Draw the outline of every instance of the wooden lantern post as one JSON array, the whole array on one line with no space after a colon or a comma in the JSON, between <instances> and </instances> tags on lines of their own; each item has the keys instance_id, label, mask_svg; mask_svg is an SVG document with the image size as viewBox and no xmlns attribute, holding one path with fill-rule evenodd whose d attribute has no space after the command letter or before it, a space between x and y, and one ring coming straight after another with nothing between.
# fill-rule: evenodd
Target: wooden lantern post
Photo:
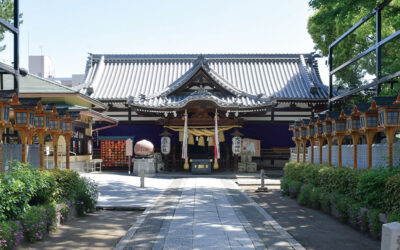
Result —
<instances>
[{"instance_id":1,"label":"wooden lantern post","mask_svg":"<svg viewBox=\"0 0 400 250\"><path fill-rule=\"evenodd\" d=\"M72 134L72 124L73 120L71 117L69 112L67 112L64 118L63 120L62 118L62 133L65 138L66 144L66 169L70 169L70 146Z\"/></svg>"},{"instance_id":2,"label":"wooden lantern post","mask_svg":"<svg viewBox=\"0 0 400 250\"><path fill-rule=\"evenodd\" d=\"M296 160L299 164L300 160L300 148L301 144L300 133L300 124L297 122L295 122L293 129L293 135L292 140L295 142L296 146L296 150L297 158Z\"/></svg>"},{"instance_id":3,"label":"wooden lantern post","mask_svg":"<svg viewBox=\"0 0 400 250\"><path fill-rule=\"evenodd\" d=\"M306 124L310 123L309 122L309 120L303 120L303 121L300 128L301 137L301 141L303 146L303 159L302 159L305 164L306 161L306 153L308 137L307 132L308 134L308 129Z\"/></svg>"},{"instance_id":4,"label":"wooden lantern post","mask_svg":"<svg viewBox=\"0 0 400 250\"><path fill-rule=\"evenodd\" d=\"M361 123L361 127L366 135L367 139L368 147L368 169L372 168L372 148L373 140L375 135L378 131L378 117L377 106L375 101L373 101L370 106L368 110L369 111L363 112L361 113L361 117L360 119Z\"/></svg>"},{"instance_id":5,"label":"wooden lantern post","mask_svg":"<svg viewBox=\"0 0 400 250\"><path fill-rule=\"evenodd\" d=\"M3 144L3 140L2 139L4 132L6 128L11 126L10 122L9 121L9 116L10 106L12 99L12 94L14 93L6 91L0 99L0 143ZM2 149L0 144L0 175L2 172L2 157L1 153Z\"/></svg>"},{"instance_id":6,"label":"wooden lantern post","mask_svg":"<svg viewBox=\"0 0 400 250\"><path fill-rule=\"evenodd\" d=\"M316 121L315 124L315 137L317 138L319 145L319 164L322 164L323 162L323 158L322 160L323 154L323 145L324 141L323 130L323 125L321 120L319 116L318 116Z\"/></svg>"},{"instance_id":7,"label":"wooden lantern post","mask_svg":"<svg viewBox=\"0 0 400 250\"><path fill-rule=\"evenodd\" d=\"M12 101L12 105L15 117L14 120L14 129L18 131L20 136L22 148L22 162L25 163L27 162L27 140L30 135L32 129L34 125L34 115L33 108L28 105L24 105L19 102L17 95L14 95Z\"/></svg>"},{"instance_id":8,"label":"wooden lantern post","mask_svg":"<svg viewBox=\"0 0 400 250\"><path fill-rule=\"evenodd\" d=\"M49 117L49 129L48 131L51 136L52 136L53 144L54 164L54 168L58 169L58 140L61 133L60 126L60 116L58 115L56 107L54 106L52 111Z\"/></svg>"},{"instance_id":9,"label":"wooden lantern post","mask_svg":"<svg viewBox=\"0 0 400 250\"><path fill-rule=\"evenodd\" d=\"M343 139L345 135L346 131L346 117L344 111L345 110L342 110L339 117L335 118L333 122L334 124L334 134L337 138L338 146L338 167L342 167L342 147Z\"/></svg>"},{"instance_id":10,"label":"wooden lantern post","mask_svg":"<svg viewBox=\"0 0 400 250\"><path fill-rule=\"evenodd\" d=\"M358 168L358 143L359 139L363 132L360 129L360 113L355 105L351 113L347 118L347 130L346 135L351 135L353 143L353 168L356 169Z\"/></svg>"},{"instance_id":11,"label":"wooden lantern post","mask_svg":"<svg viewBox=\"0 0 400 250\"><path fill-rule=\"evenodd\" d=\"M323 128L324 136L327 140L328 144L328 165L331 166L332 164L332 142L333 138L332 133L332 122L329 116L330 115L326 115L325 120L323 123Z\"/></svg>"},{"instance_id":12,"label":"wooden lantern post","mask_svg":"<svg viewBox=\"0 0 400 250\"><path fill-rule=\"evenodd\" d=\"M34 125L35 123L35 131L38 137L39 141L39 152L40 156L39 161L40 169L43 170L44 168L44 143L45 135L47 130L46 123L46 113L43 107L41 102L39 101L37 106L35 110Z\"/></svg>"},{"instance_id":13,"label":"wooden lantern post","mask_svg":"<svg viewBox=\"0 0 400 250\"><path fill-rule=\"evenodd\" d=\"M399 112L400 114L400 93L396 99L393 97L378 97L374 98L378 106L379 118L379 128L384 130L387 139L388 149L388 166L391 167L393 166L393 142L396 131L400 129Z\"/></svg>"},{"instance_id":14,"label":"wooden lantern post","mask_svg":"<svg viewBox=\"0 0 400 250\"><path fill-rule=\"evenodd\" d=\"M307 138L310 142L311 151L310 162L313 163L314 163L314 153L315 137L316 139L315 132L315 128L313 120L315 121L314 117L309 120L308 129Z\"/></svg>"}]
</instances>

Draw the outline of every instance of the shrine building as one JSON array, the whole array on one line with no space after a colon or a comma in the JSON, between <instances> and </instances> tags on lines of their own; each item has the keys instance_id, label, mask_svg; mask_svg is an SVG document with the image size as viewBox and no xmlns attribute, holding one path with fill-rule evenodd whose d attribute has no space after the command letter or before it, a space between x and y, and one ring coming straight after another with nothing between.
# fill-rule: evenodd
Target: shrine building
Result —
<instances>
[{"instance_id":1,"label":"shrine building","mask_svg":"<svg viewBox=\"0 0 400 250\"><path fill-rule=\"evenodd\" d=\"M187 112L188 148L187 152L189 159L214 159L215 117L218 116L219 170L226 171L237 170L240 155L233 155L232 136L239 136L244 140L255 141L256 148L253 154L253 161L257 161L258 168L278 165L282 166L284 161L289 160L283 157L294 145L288 130L290 121L308 117L327 108L328 88L322 82L319 73L315 53L305 54L156 54L152 55L130 54L90 54L87 61L84 83L79 88L81 92L107 105L108 109L104 114L118 120L118 125L113 126L100 122L95 123L94 146L95 154L103 159L103 165L106 169L127 168L127 162L124 153L124 142L128 137L136 142L145 138L155 144L156 152L160 152L161 136L167 136L171 138L169 153L163 156L167 171L183 171L185 161L182 157L182 141L184 126L184 116Z\"/></svg>"}]
</instances>

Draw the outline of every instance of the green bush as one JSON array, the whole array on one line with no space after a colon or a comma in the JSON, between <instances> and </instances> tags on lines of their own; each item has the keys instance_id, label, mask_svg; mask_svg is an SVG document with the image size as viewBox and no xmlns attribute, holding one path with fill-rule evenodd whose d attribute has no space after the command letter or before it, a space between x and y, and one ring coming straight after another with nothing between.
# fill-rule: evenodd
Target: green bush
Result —
<instances>
[{"instance_id":1,"label":"green bush","mask_svg":"<svg viewBox=\"0 0 400 250\"><path fill-rule=\"evenodd\" d=\"M393 214L389 214L387 219L389 223L390 222L399 222L400 224L400 214L396 214L392 213Z\"/></svg>"},{"instance_id":2,"label":"green bush","mask_svg":"<svg viewBox=\"0 0 400 250\"><path fill-rule=\"evenodd\" d=\"M324 190L325 191L321 191L320 194L319 200L322 210L328 213L330 212L331 208L331 197L330 193L329 193Z\"/></svg>"},{"instance_id":3,"label":"green bush","mask_svg":"<svg viewBox=\"0 0 400 250\"><path fill-rule=\"evenodd\" d=\"M379 220L379 215L380 211L376 209L369 209L367 213L369 231L372 237L378 239L376 238L380 238L381 234L381 230L382 226L380 221Z\"/></svg>"},{"instance_id":4,"label":"green bush","mask_svg":"<svg viewBox=\"0 0 400 250\"><path fill-rule=\"evenodd\" d=\"M290 197L295 198L297 197L300 192L300 187L301 189L302 183L300 181L292 180L291 182L290 180L289 187L289 193Z\"/></svg>"},{"instance_id":5,"label":"green bush","mask_svg":"<svg viewBox=\"0 0 400 250\"><path fill-rule=\"evenodd\" d=\"M81 177L82 178L79 178L78 184L76 187L76 195L75 199L77 211L79 215L84 215L88 212L92 212L94 209L97 201L99 190L98 192L98 187L96 183L93 181L89 179Z\"/></svg>"},{"instance_id":6,"label":"green bush","mask_svg":"<svg viewBox=\"0 0 400 250\"><path fill-rule=\"evenodd\" d=\"M359 179L355 193L355 197L358 201L363 202L365 206L378 209L380 208L385 209L384 199L383 195L385 191L385 185L390 175L394 174L390 169L386 168L382 168L380 169L372 169L367 171L360 175Z\"/></svg>"},{"instance_id":7,"label":"green bush","mask_svg":"<svg viewBox=\"0 0 400 250\"><path fill-rule=\"evenodd\" d=\"M314 187L313 187L310 194L310 206L315 209L319 209L320 207L320 197L323 190L322 188Z\"/></svg>"},{"instance_id":8,"label":"green bush","mask_svg":"<svg viewBox=\"0 0 400 250\"><path fill-rule=\"evenodd\" d=\"M49 173L41 171L33 167L29 164L26 164L15 162L11 166L11 170L5 174L0 175L0 220L12 219L15 218L29 207L29 205L33 205L42 204L53 200L55 191L55 185L54 178Z\"/></svg>"},{"instance_id":9,"label":"green bush","mask_svg":"<svg viewBox=\"0 0 400 250\"><path fill-rule=\"evenodd\" d=\"M0 249L15 249L23 238L24 238L22 228L20 224L15 221L7 220L9 221L0 221Z\"/></svg>"},{"instance_id":10,"label":"green bush","mask_svg":"<svg viewBox=\"0 0 400 250\"><path fill-rule=\"evenodd\" d=\"M288 178L284 177L281 180L281 194L284 195L289 195L289 191L290 181L292 181Z\"/></svg>"},{"instance_id":11,"label":"green bush","mask_svg":"<svg viewBox=\"0 0 400 250\"><path fill-rule=\"evenodd\" d=\"M48 224L48 220L46 212L46 208L42 206L32 206L21 216L21 220L23 227L25 236L28 241L32 242L32 243L42 239L44 235L44 234L47 230Z\"/></svg>"},{"instance_id":12,"label":"green bush","mask_svg":"<svg viewBox=\"0 0 400 250\"><path fill-rule=\"evenodd\" d=\"M310 200L311 194L313 187L312 185L308 184L303 184L300 189L300 192L297 199L298 203L304 206L310 206L311 202Z\"/></svg>"},{"instance_id":13,"label":"green bush","mask_svg":"<svg viewBox=\"0 0 400 250\"><path fill-rule=\"evenodd\" d=\"M383 194L385 204L385 208L387 208L390 213L400 214L400 175L397 174L389 177L388 178L386 182L384 192L384 196Z\"/></svg>"},{"instance_id":14,"label":"green bush","mask_svg":"<svg viewBox=\"0 0 400 250\"><path fill-rule=\"evenodd\" d=\"M55 181L57 187L55 195L55 200L58 201L68 200L72 200L75 198L76 194L76 187L78 184L80 176L79 175L76 171L53 169L54 170L49 170L49 173L54 177Z\"/></svg>"}]
</instances>

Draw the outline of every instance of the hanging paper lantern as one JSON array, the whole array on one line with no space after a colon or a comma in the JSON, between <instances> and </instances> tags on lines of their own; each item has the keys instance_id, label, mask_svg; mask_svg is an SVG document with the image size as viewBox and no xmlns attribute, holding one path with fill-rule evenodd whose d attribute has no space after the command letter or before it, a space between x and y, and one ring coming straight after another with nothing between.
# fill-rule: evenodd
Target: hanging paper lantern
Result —
<instances>
[{"instance_id":1,"label":"hanging paper lantern","mask_svg":"<svg viewBox=\"0 0 400 250\"><path fill-rule=\"evenodd\" d=\"M183 142L183 132L179 132L179 141L182 142Z\"/></svg>"},{"instance_id":2,"label":"hanging paper lantern","mask_svg":"<svg viewBox=\"0 0 400 250\"><path fill-rule=\"evenodd\" d=\"M224 134L221 130L221 133L220 131L218 135L219 139L219 142L225 142L225 139Z\"/></svg>"},{"instance_id":3,"label":"hanging paper lantern","mask_svg":"<svg viewBox=\"0 0 400 250\"><path fill-rule=\"evenodd\" d=\"M189 136L188 143L190 145L194 145L194 137L191 133Z\"/></svg>"},{"instance_id":4,"label":"hanging paper lantern","mask_svg":"<svg viewBox=\"0 0 400 250\"><path fill-rule=\"evenodd\" d=\"M204 146L205 144L204 137L202 136L201 135L198 141L198 146Z\"/></svg>"},{"instance_id":5,"label":"hanging paper lantern","mask_svg":"<svg viewBox=\"0 0 400 250\"><path fill-rule=\"evenodd\" d=\"M214 138L212 135L211 137L207 137L209 138L208 141L208 146L214 146Z\"/></svg>"}]
</instances>

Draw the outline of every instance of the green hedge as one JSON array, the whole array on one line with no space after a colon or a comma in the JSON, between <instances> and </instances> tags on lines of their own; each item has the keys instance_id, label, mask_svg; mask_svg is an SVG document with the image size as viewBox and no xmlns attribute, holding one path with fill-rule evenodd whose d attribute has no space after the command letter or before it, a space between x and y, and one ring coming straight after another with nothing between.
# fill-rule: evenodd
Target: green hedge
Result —
<instances>
[{"instance_id":1,"label":"green hedge","mask_svg":"<svg viewBox=\"0 0 400 250\"><path fill-rule=\"evenodd\" d=\"M291 162L286 164L284 171L284 176L281 181L282 195L289 195L293 198L297 198L299 204L315 208L316 209L320 208L326 212L334 214L339 219L344 222L348 222L362 231L369 231L373 237L379 237L381 232L381 223L379 219L379 214L384 213L389 214L387 221L400 221L400 168L385 168L366 170L358 170L346 167L340 168L332 167L325 165L319 165L307 163L299 163Z\"/></svg>"},{"instance_id":2,"label":"green hedge","mask_svg":"<svg viewBox=\"0 0 400 250\"><path fill-rule=\"evenodd\" d=\"M58 218L56 207L56 203L61 204L61 219L65 218L70 208L68 203L72 202L75 203L78 214L83 216L86 212L94 210L98 195L98 186L92 181L80 176L77 172L66 170L58 170L42 171L29 165L18 162L14 162L7 173L0 174L0 249L14 249L24 237L30 242L34 242L43 238L44 233L55 229Z\"/></svg>"}]
</instances>

